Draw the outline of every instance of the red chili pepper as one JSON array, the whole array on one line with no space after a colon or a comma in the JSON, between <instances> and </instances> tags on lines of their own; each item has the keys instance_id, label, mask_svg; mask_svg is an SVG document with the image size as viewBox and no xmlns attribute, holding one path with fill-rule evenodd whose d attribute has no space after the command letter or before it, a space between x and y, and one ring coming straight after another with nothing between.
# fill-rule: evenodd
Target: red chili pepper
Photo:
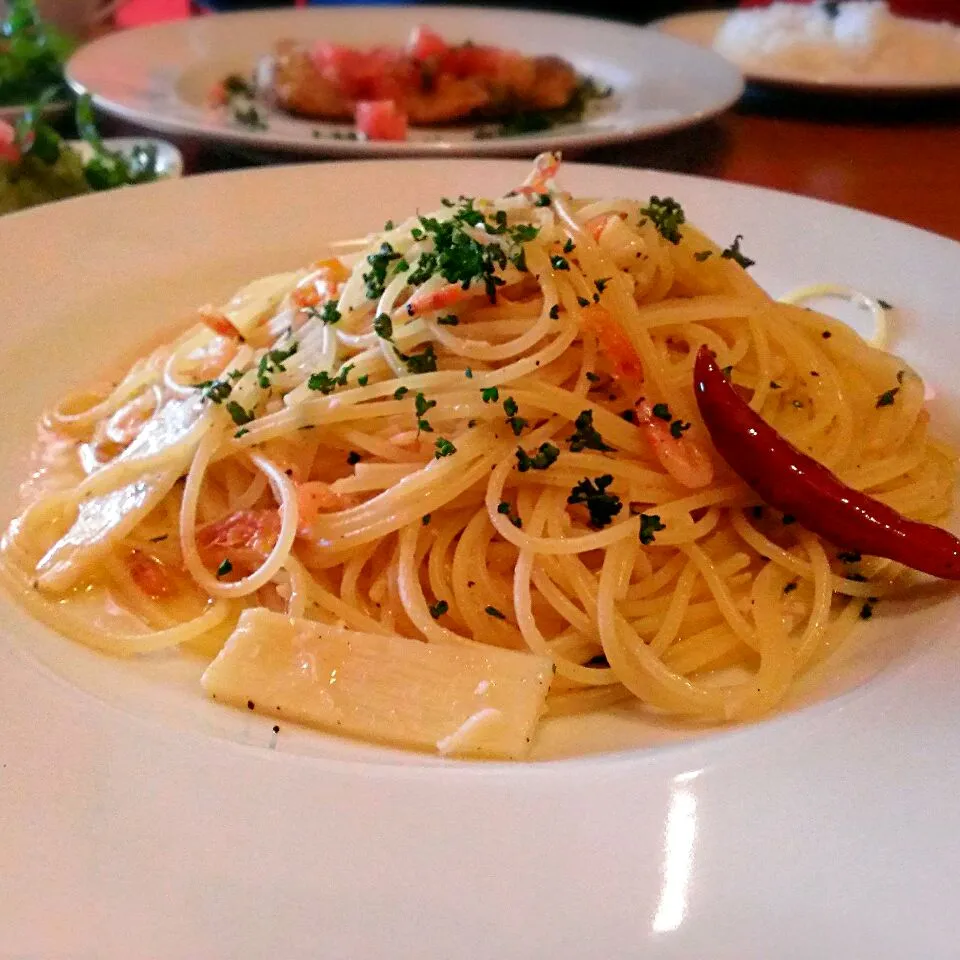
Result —
<instances>
[{"instance_id":1,"label":"red chili pepper","mask_svg":"<svg viewBox=\"0 0 960 960\"><path fill-rule=\"evenodd\" d=\"M717 365L711 350L702 345L695 360L694 388L700 412L717 451L733 470L769 505L792 516L808 530L843 548L889 559L940 578L960 580L960 539L938 527L909 519L887 505L844 484L824 466L795 447L754 412L738 394Z\"/></svg>"}]
</instances>

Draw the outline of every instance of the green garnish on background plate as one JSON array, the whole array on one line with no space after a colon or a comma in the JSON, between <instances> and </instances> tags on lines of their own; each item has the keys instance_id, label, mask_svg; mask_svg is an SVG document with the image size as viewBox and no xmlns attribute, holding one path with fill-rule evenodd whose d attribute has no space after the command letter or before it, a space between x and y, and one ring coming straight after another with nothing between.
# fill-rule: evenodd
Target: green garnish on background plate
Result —
<instances>
[{"instance_id":1,"label":"green garnish on background plate","mask_svg":"<svg viewBox=\"0 0 960 960\"><path fill-rule=\"evenodd\" d=\"M0 158L0 215L44 203L117 187L152 182L160 177L156 146L152 144L138 146L128 154L112 151L106 147L95 125L90 98L83 95L76 104L76 125L80 135L93 154L88 160L72 148L42 116L48 96L27 109L14 126L14 145L18 159Z\"/></svg>"}]
</instances>

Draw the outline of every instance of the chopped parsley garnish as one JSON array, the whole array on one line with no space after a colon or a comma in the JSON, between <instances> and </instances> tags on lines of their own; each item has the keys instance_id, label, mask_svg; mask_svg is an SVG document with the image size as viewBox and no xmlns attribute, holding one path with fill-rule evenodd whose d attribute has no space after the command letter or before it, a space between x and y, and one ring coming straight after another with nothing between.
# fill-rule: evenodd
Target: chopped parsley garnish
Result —
<instances>
[{"instance_id":1,"label":"chopped parsley garnish","mask_svg":"<svg viewBox=\"0 0 960 960\"><path fill-rule=\"evenodd\" d=\"M249 433L249 431L246 427L242 427L236 431L235 430L234 437L236 439L240 439L245 435Z\"/></svg>"},{"instance_id":2,"label":"chopped parsley garnish","mask_svg":"<svg viewBox=\"0 0 960 960\"><path fill-rule=\"evenodd\" d=\"M464 374L466 378L471 379L473 378L473 373L472 368L468 367L464 369Z\"/></svg>"},{"instance_id":3,"label":"chopped parsley garnish","mask_svg":"<svg viewBox=\"0 0 960 960\"><path fill-rule=\"evenodd\" d=\"M522 448L518 447L515 454L518 462L518 470L522 473L531 470L546 470L558 459L560 451L557 447L549 443L542 443L538 449L537 453L532 456L526 453Z\"/></svg>"},{"instance_id":4,"label":"chopped parsley garnish","mask_svg":"<svg viewBox=\"0 0 960 960\"><path fill-rule=\"evenodd\" d=\"M876 401L876 407L880 408L894 404L894 399L900 388L896 387L888 390L879 395Z\"/></svg>"},{"instance_id":5,"label":"chopped parsley garnish","mask_svg":"<svg viewBox=\"0 0 960 960\"><path fill-rule=\"evenodd\" d=\"M504 620L507 618L500 610L493 606L486 606L485 609L485 613L490 616L497 619Z\"/></svg>"},{"instance_id":6,"label":"chopped parsley garnish","mask_svg":"<svg viewBox=\"0 0 960 960\"><path fill-rule=\"evenodd\" d=\"M432 343L428 343L421 352L407 355L395 349L396 356L404 363L411 374L420 374L437 371L437 360Z\"/></svg>"},{"instance_id":7,"label":"chopped parsley garnish","mask_svg":"<svg viewBox=\"0 0 960 960\"><path fill-rule=\"evenodd\" d=\"M405 386L401 386L395 390L393 395L394 399L399 400L403 398L409 391L409 388Z\"/></svg>"},{"instance_id":8,"label":"chopped parsley garnish","mask_svg":"<svg viewBox=\"0 0 960 960\"><path fill-rule=\"evenodd\" d=\"M637 417L636 412L632 409L628 408L619 413L619 417L627 422L633 424L637 424Z\"/></svg>"},{"instance_id":9,"label":"chopped parsley garnish","mask_svg":"<svg viewBox=\"0 0 960 960\"><path fill-rule=\"evenodd\" d=\"M538 194L534 202L534 207L545 207L550 206L552 199L548 193Z\"/></svg>"},{"instance_id":10,"label":"chopped parsley garnish","mask_svg":"<svg viewBox=\"0 0 960 960\"><path fill-rule=\"evenodd\" d=\"M519 410L518 405L513 397L508 397L503 404L503 409L507 416L506 421L511 427L515 436L519 436L523 428L528 425L528 421L517 415Z\"/></svg>"},{"instance_id":11,"label":"chopped parsley garnish","mask_svg":"<svg viewBox=\"0 0 960 960\"><path fill-rule=\"evenodd\" d=\"M494 386L481 389L481 397L484 403L495 402L499 400L499 392L498 387Z\"/></svg>"},{"instance_id":12,"label":"chopped parsley garnish","mask_svg":"<svg viewBox=\"0 0 960 960\"><path fill-rule=\"evenodd\" d=\"M572 238L568 237L563 247L563 252L567 254L571 253L575 250L575 246L574 242Z\"/></svg>"},{"instance_id":13,"label":"chopped parsley garnish","mask_svg":"<svg viewBox=\"0 0 960 960\"><path fill-rule=\"evenodd\" d=\"M383 228L384 232L392 231L395 227L394 221L392 219L388 219L385 223Z\"/></svg>"},{"instance_id":14,"label":"chopped parsley garnish","mask_svg":"<svg viewBox=\"0 0 960 960\"><path fill-rule=\"evenodd\" d=\"M599 375L591 371L588 371L584 374L587 380L592 383L596 383L600 382L601 378Z\"/></svg>"},{"instance_id":15,"label":"chopped parsley garnish","mask_svg":"<svg viewBox=\"0 0 960 960\"><path fill-rule=\"evenodd\" d=\"M560 308L559 304L554 304L551 308L549 312L550 318L555 320L559 318L559 314Z\"/></svg>"},{"instance_id":16,"label":"chopped parsley garnish","mask_svg":"<svg viewBox=\"0 0 960 960\"><path fill-rule=\"evenodd\" d=\"M427 400L423 393L417 393L415 397L415 409L417 417L418 434L421 432L433 433L433 429L430 423L424 418L426 413L431 409L437 406L437 401L433 400Z\"/></svg>"},{"instance_id":17,"label":"chopped parsley garnish","mask_svg":"<svg viewBox=\"0 0 960 960\"><path fill-rule=\"evenodd\" d=\"M606 277L608 278L600 278L595 281L595 285L598 292L602 294L605 291L606 287L612 278Z\"/></svg>"},{"instance_id":18,"label":"chopped parsley garnish","mask_svg":"<svg viewBox=\"0 0 960 960\"><path fill-rule=\"evenodd\" d=\"M235 401L231 400L226 403L225 408L236 425L241 427L249 423L255 419L255 414L251 411L246 409Z\"/></svg>"},{"instance_id":19,"label":"chopped parsley garnish","mask_svg":"<svg viewBox=\"0 0 960 960\"><path fill-rule=\"evenodd\" d=\"M271 386L270 375L279 372L285 372L284 362L296 353L299 345L294 341L287 349L276 349L266 352L260 359L257 370L257 378L259 386L265 389Z\"/></svg>"},{"instance_id":20,"label":"chopped parsley garnish","mask_svg":"<svg viewBox=\"0 0 960 960\"><path fill-rule=\"evenodd\" d=\"M530 224L508 225L506 211L497 211L492 220L487 220L481 212L475 208L473 198L461 197L457 202L448 204L454 211L449 220L420 216L415 239L430 239L434 249L421 255L416 271L409 276L410 283L416 285L439 273L448 283L461 285L466 290L475 279L482 283L491 302L496 302L496 288L503 285L503 279L495 274L497 270L503 270L511 260L521 260L522 244L530 241L538 235L540 229ZM483 244L474 237L467 227L482 228L490 235L504 237L506 245L495 242Z\"/></svg>"},{"instance_id":21,"label":"chopped parsley garnish","mask_svg":"<svg viewBox=\"0 0 960 960\"><path fill-rule=\"evenodd\" d=\"M579 306L584 307L589 306L590 302L587 298L578 295L577 300Z\"/></svg>"},{"instance_id":22,"label":"chopped parsley garnish","mask_svg":"<svg viewBox=\"0 0 960 960\"><path fill-rule=\"evenodd\" d=\"M845 579L849 581L856 582L867 582L867 577L861 573L855 572L853 573L845 574Z\"/></svg>"},{"instance_id":23,"label":"chopped parsley garnish","mask_svg":"<svg viewBox=\"0 0 960 960\"><path fill-rule=\"evenodd\" d=\"M713 251L709 250L705 250L694 253L694 259L698 262L705 262L708 258L712 256Z\"/></svg>"},{"instance_id":24,"label":"chopped parsley garnish","mask_svg":"<svg viewBox=\"0 0 960 960\"><path fill-rule=\"evenodd\" d=\"M859 615L861 619L866 620L871 618L873 614L873 605L868 602L863 604L860 611Z\"/></svg>"},{"instance_id":25,"label":"chopped parsley garnish","mask_svg":"<svg viewBox=\"0 0 960 960\"><path fill-rule=\"evenodd\" d=\"M232 572L233 566L230 560L226 558L224 558L218 567L215 575L219 578L227 575Z\"/></svg>"},{"instance_id":26,"label":"chopped parsley garnish","mask_svg":"<svg viewBox=\"0 0 960 960\"><path fill-rule=\"evenodd\" d=\"M344 366L336 377L331 377L325 370L311 375L308 380L308 389L321 392L322 394L327 395L334 391L337 387L346 385L349 372L353 369L354 364L349 364Z\"/></svg>"},{"instance_id":27,"label":"chopped parsley garnish","mask_svg":"<svg viewBox=\"0 0 960 960\"><path fill-rule=\"evenodd\" d=\"M692 425L688 422L685 423L678 419L673 421L670 425L670 434L675 439L681 439L683 432L688 431Z\"/></svg>"},{"instance_id":28,"label":"chopped parsley garnish","mask_svg":"<svg viewBox=\"0 0 960 960\"><path fill-rule=\"evenodd\" d=\"M382 295L385 288L387 273L390 263L401 258L400 254L394 251L393 247L388 242L383 242L377 252L368 255L367 260L371 267L370 271L362 276L365 286L365 294L368 300L378 300Z\"/></svg>"},{"instance_id":29,"label":"chopped parsley garnish","mask_svg":"<svg viewBox=\"0 0 960 960\"><path fill-rule=\"evenodd\" d=\"M685 214L680 204L671 197L660 198L656 196L651 196L648 206L641 209L641 213L652 221L657 230L663 238L674 244L678 244L681 237L679 228L685 221Z\"/></svg>"},{"instance_id":30,"label":"chopped parsley garnish","mask_svg":"<svg viewBox=\"0 0 960 960\"><path fill-rule=\"evenodd\" d=\"M641 544L648 545L655 541L655 534L660 531L666 529L666 525L661 522L659 515L654 515L640 514L640 518L639 539Z\"/></svg>"},{"instance_id":31,"label":"chopped parsley garnish","mask_svg":"<svg viewBox=\"0 0 960 960\"><path fill-rule=\"evenodd\" d=\"M314 317L318 317L326 324L336 324L341 318L341 314L339 311L337 301L329 300L324 305L322 310L318 311L314 308L308 308L307 312Z\"/></svg>"},{"instance_id":32,"label":"chopped parsley garnish","mask_svg":"<svg viewBox=\"0 0 960 960\"><path fill-rule=\"evenodd\" d=\"M459 323L459 317L453 313L449 315L446 315L437 319L438 325L457 326Z\"/></svg>"},{"instance_id":33,"label":"chopped parsley garnish","mask_svg":"<svg viewBox=\"0 0 960 960\"><path fill-rule=\"evenodd\" d=\"M860 551L853 550L851 551L841 551L837 553L837 557L841 562L851 564L858 563L863 559Z\"/></svg>"},{"instance_id":34,"label":"chopped parsley garnish","mask_svg":"<svg viewBox=\"0 0 960 960\"><path fill-rule=\"evenodd\" d=\"M771 380L769 383L769 388L773 390L777 390L782 388L778 382Z\"/></svg>"},{"instance_id":35,"label":"chopped parsley garnish","mask_svg":"<svg viewBox=\"0 0 960 960\"><path fill-rule=\"evenodd\" d=\"M796 522L796 518L791 514L785 513L782 517L782 525L791 525Z\"/></svg>"},{"instance_id":36,"label":"chopped parsley garnish","mask_svg":"<svg viewBox=\"0 0 960 960\"><path fill-rule=\"evenodd\" d=\"M788 594L796 590L799 584L795 581L791 581L786 584L783 589L783 594Z\"/></svg>"},{"instance_id":37,"label":"chopped parsley garnish","mask_svg":"<svg viewBox=\"0 0 960 960\"><path fill-rule=\"evenodd\" d=\"M893 309L892 304L885 300L877 297L877 302L880 307L884 310L888 311Z\"/></svg>"},{"instance_id":38,"label":"chopped parsley garnish","mask_svg":"<svg viewBox=\"0 0 960 960\"><path fill-rule=\"evenodd\" d=\"M606 452L616 449L605 443L601 435L593 425L593 411L588 409L581 412L575 420L575 433L567 438L571 452L579 452L585 449L589 449Z\"/></svg>"},{"instance_id":39,"label":"chopped parsley garnish","mask_svg":"<svg viewBox=\"0 0 960 960\"><path fill-rule=\"evenodd\" d=\"M449 605L447 601L441 599L435 604L429 607L429 611L433 619L437 619L449 611Z\"/></svg>"},{"instance_id":40,"label":"chopped parsley garnish","mask_svg":"<svg viewBox=\"0 0 960 960\"><path fill-rule=\"evenodd\" d=\"M449 440L442 437L438 437L435 442L435 447L434 458L439 459L444 458L456 453L457 447Z\"/></svg>"},{"instance_id":41,"label":"chopped parsley garnish","mask_svg":"<svg viewBox=\"0 0 960 960\"><path fill-rule=\"evenodd\" d=\"M350 451L346 459L347 463L352 466L358 464L362 459L362 455L355 451Z\"/></svg>"},{"instance_id":42,"label":"chopped parsley garnish","mask_svg":"<svg viewBox=\"0 0 960 960\"><path fill-rule=\"evenodd\" d=\"M622 503L618 495L605 492L613 481L612 475L607 474L591 479L586 478L573 487L566 503L573 505L583 504L587 507L590 517L590 525L596 529L601 529L611 523L614 517L622 511Z\"/></svg>"},{"instance_id":43,"label":"chopped parsley garnish","mask_svg":"<svg viewBox=\"0 0 960 960\"><path fill-rule=\"evenodd\" d=\"M896 379L898 384L902 384L904 379L905 374L905 370L899 370L896 375Z\"/></svg>"},{"instance_id":44,"label":"chopped parsley garnish","mask_svg":"<svg viewBox=\"0 0 960 960\"><path fill-rule=\"evenodd\" d=\"M652 412L654 416L668 422L673 419L672 414L667 404L665 403L657 403L652 408Z\"/></svg>"},{"instance_id":45,"label":"chopped parsley garnish","mask_svg":"<svg viewBox=\"0 0 960 960\"><path fill-rule=\"evenodd\" d=\"M561 271L569 271L570 267L568 261L563 257L559 255L553 255L550 259L552 267L556 270Z\"/></svg>"},{"instance_id":46,"label":"chopped parsley garnish","mask_svg":"<svg viewBox=\"0 0 960 960\"><path fill-rule=\"evenodd\" d=\"M203 393L204 398L218 404L222 402L229 397L233 389L231 384L224 380L216 380L202 385Z\"/></svg>"},{"instance_id":47,"label":"chopped parsley garnish","mask_svg":"<svg viewBox=\"0 0 960 960\"><path fill-rule=\"evenodd\" d=\"M374 318L373 323L373 329L379 338L390 340L393 336L393 329L391 317L385 313L381 313Z\"/></svg>"},{"instance_id":48,"label":"chopped parsley garnish","mask_svg":"<svg viewBox=\"0 0 960 960\"><path fill-rule=\"evenodd\" d=\"M369 380L369 374L364 374L357 377L357 382L359 386L364 387L368 384Z\"/></svg>"},{"instance_id":49,"label":"chopped parsley garnish","mask_svg":"<svg viewBox=\"0 0 960 960\"><path fill-rule=\"evenodd\" d=\"M252 102L245 105L239 103L235 103L231 106L233 119L240 124L255 130L266 130L268 125L258 109Z\"/></svg>"},{"instance_id":50,"label":"chopped parsley garnish","mask_svg":"<svg viewBox=\"0 0 960 960\"><path fill-rule=\"evenodd\" d=\"M741 250L740 243L743 239L743 235L737 234L732 244L721 252L721 258L732 260L744 269L747 269L755 264L755 261L744 255Z\"/></svg>"},{"instance_id":51,"label":"chopped parsley garnish","mask_svg":"<svg viewBox=\"0 0 960 960\"><path fill-rule=\"evenodd\" d=\"M429 525L431 520L431 514L427 513L422 516L421 521L422 525L425 526Z\"/></svg>"},{"instance_id":52,"label":"chopped parsley garnish","mask_svg":"<svg viewBox=\"0 0 960 960\"><path fill-rule=\"evenodd\" d=\"M512 508L509 502L504 500L498 504L497 512L501 515L506 516L513 525L518 528L522 528L522 521L518 516L514 516L512 512Z\"/></svg>"}]
</instances>

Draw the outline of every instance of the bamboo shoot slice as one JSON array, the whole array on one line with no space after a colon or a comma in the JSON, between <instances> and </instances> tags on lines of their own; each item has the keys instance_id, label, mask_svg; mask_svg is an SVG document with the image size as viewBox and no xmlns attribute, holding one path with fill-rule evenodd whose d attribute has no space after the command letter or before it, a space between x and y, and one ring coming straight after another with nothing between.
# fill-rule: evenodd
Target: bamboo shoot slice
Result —
<instances>
[{"instance_id":1,"label":"bamboo shoot slice","mask_svg":"<svg viewBox=\"0 0 960 960\"><path fill-rule=\"evenodd\" d=\"M290 618L261 608L245 610L233 634L202 676L201 685L213 698L266 714L365 739L450 755L518 759L527 754L553 674L550 659L526 653L477 645L432 645L402 637L359 633L306 620Z\"/></svg>"}]
</instances>

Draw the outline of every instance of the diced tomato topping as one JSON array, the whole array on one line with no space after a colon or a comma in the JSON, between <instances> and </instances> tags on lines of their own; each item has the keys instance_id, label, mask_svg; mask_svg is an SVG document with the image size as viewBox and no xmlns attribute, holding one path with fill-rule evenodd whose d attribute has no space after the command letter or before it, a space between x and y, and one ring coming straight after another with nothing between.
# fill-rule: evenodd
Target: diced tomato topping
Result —
<instances>
[{"instance_id":1,"label":"diced tomato topping","mask_svg":"<svg viewBox=\"0 0 960 960\"><path fill-rule=\"evenodd\" d=\"M407 131L407 117L392 100L378 100L376 101L358 101L355 110L355 123L358 131L371 140L394 141L406 140Z\"/></svg>"},{"instance_id":2,"label":"diced tomato topping","mask_svg":"<svg viewBox=\"0 0 960 960\"><path fill-rule=\"evenodd\" d=\"M14 127L5 121L0 120L0 161L15 163L19 162L21 156L20 151L16 143L16 133Z\"/></svg>"},{"instance_id":3,"label":"diced tomato topping","mask_svg":"<svg viewBox=\"0 0 960 960\"><path fill-rule=\"evenodd\" d=\"M481 76L496 76L501 70L508 53L498 48L487 46L480 46L467 44L451 48L443 55L442 68L460 77Z\"/></svg>"},{"instance_id":4,"label":"diced tomato topping","mask_svg":"<svg viewBox=\"0 0 960 960\"><path fill-rule=\"evenodd\" d=\"M420 60L444 54L448 48L447 43L436 33L422 24L413 28L407 43L407 53L415 59Z\"/></svg>"}]
</instances>

